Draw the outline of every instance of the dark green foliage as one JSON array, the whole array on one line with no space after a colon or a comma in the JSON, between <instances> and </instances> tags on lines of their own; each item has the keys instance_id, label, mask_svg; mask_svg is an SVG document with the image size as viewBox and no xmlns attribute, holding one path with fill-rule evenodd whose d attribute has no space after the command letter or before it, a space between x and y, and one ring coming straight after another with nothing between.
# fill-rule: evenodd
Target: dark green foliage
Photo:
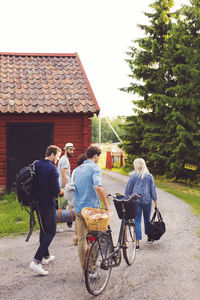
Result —
<instances>
[{"instance_id":1,"label":"dark green foliage","mask_svg":"<svg viewBox=\"0 0 200 300\"><path fill-rule=\"evenodd\" d=\"M176 79L176 85L170 88L169 87L170 96L167 100L169 104L172 108L166 118L170 123L171 130L174 133L171 138L171 142L173 146L169 159L170 167L168 171L170 177L195 179L196 174L199 173L200 161L200 125L199 121L200 111L200 36L200 2L195 0L191 0L191 6L184 6L180 11L180 15L175 25L173 26L171 38L169 39L166 51L166 61L173 71L173 75ZM187 166L191 166L189 170Z\"/></svg>"},{"instance_id":2,"label":"dark green foliage","mask_svg":"<svg viewBox=\"0 0 200 300\"><path fill-rule=\"evenodd\" d=\"M172 27L170 9L173 5L173 1L168 1L160 0L150 5L153 11L152 13L144 13L149 19L150 25L139 25L140 28L144 30L146 36L135 41L136 47L131 47L128 53L131 59L127 59L132 73L130 77L134 80L130 87L122 90L141 96L141 100L136 100L132 103L138 108L135 109L136 115L132 118L133 122L131 126L128 117L126 127L127 134L122 138L125 139L124 150L131 156L131 160L139 156L145 159L154 174L164 174L167 164L168 156L167 137L166 132L167 122L165 116L169 109L166 102L167 90L169 87L173 86L174 82L166 71L167 69L164 58L166 43L169 37L169 33ZM127 148L127 144L133 143L133 149Z\"/></svg>"},{"instance_id":3,"label":"dark green foliage","mask_svg":"<svg viewBox=\"0 0 200 300\"><path fill-rule=\"evenodd\" d=\"M128 53L129 59L127 59L131 72L130 76L133 81L129 87L122 89L124 91L139 95L141 99L134 101L136 115L127 118L125 126L125 134L123 137L123 147L128 155L128 161L132 162L134 158L139 156L145 159L151 171L155 174L161 175L165 174L169 177L181 178L195 180L200 167L200 130L199 126L200 104L200 30L200 2L196 0L191 0L191 6L185 6L180 10L173 14L170 11L173 6L173 1L159 0L151 4L152 13L145 13L149 20L149 25L139 25L140 28L144 30L145 36L135 41L136 46L132 46Z\"/></svg>"}]
</instances>

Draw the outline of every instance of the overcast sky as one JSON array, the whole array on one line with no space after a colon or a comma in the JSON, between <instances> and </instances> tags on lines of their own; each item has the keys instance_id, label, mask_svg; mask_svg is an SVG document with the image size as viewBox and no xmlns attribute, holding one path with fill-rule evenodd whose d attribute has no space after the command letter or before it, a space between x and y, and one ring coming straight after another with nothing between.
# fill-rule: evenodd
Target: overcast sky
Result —
<instances>
[{"instance_id":1,"label":"overcast sky","mask_svg":"<svg viewBox=\"0 0 200 300\"><path fill-rule=\"evenodd\" d=\"M77 52L80 58L102 112L106 116L114 117L118 115L130 115L132 111L132 107L131 100L137 97L119 91L119 88L129 85L129 69L125 61L126 56L126 52L136 38L141 37L142 33L137 26L137 24L145 24L147 19L142 13L149 10L148 6L154 0L41 0L1 0L0 5L0 26L1 30L0 47L0 52L52 53L72 53ZM175 0L176 9L190 0Z\"/></svg>"}]
</instances>

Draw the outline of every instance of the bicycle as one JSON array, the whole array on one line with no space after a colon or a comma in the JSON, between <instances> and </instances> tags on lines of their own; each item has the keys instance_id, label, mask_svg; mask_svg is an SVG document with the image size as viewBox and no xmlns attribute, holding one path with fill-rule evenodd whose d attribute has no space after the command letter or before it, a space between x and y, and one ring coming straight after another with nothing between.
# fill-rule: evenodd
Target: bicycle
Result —
<instances>
[{"instance_id":1,"label":"bicycle","mask_svg":"<svg viewBox=\"0 0 200 300\"><path fill-rule=\"evenodd\" d=\"M137 216L137 201L138 195L132 195L131 197L127 197L120 195L108 195L113 197L113 199L119 218L122 219L119 233L117 245L114 247L112 236L112 232L109 225L107 231L90 231L87 235L88 248L86 256L85 265L85 281L86 287L89 293L95 296L97 296L102 293L105 289L108 283L110 277L111 271L113 267L118 267L121 262L121 252L123 252L123 256L127 264L130 266L132 265L135 259L136 253L136 238L135 223L133 219Z\"/></svg>"}]
</instances>

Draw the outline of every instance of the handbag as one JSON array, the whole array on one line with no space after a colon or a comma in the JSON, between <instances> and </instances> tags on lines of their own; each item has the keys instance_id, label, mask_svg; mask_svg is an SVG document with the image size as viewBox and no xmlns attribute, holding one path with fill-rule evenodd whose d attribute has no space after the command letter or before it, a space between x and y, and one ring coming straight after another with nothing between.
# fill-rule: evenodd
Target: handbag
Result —
<instances>
[{"instance_id":1,"label":"handbag","mask_svg":"<svg viewBox=\"0 0 200 300\"><path fill-rule=\"evenodd\" d=\"M75 184L73 182L69 182L71 183L66 184L64 194L65 199L67 199L69 207L72 208L76 207L75 206Z\"/></svg>"},{"instance_id":2,"label":"handbag","mask_svg":"<svg viewBox=\"0 0 200 300\"><path fill-rule=\"evenodd\" d=\"M156 208L155 207L155 211L151 220L148 227L148 231L147 236L148 234L148 240L151 240L153 242L155 240L159 240L164 233L165 233L166 229L166 227L161 215L160 211ZM156 218L157 216L157 220L156 222Z\"/></svg>"}]
</instances>

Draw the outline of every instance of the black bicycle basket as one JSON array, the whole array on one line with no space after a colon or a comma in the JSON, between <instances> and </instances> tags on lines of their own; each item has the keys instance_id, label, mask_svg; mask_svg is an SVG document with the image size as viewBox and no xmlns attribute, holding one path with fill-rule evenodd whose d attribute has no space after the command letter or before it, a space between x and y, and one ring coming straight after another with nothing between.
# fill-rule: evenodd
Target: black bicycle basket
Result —
<instances>
[{"instance_id":1,"label":"black bicycle basket","mask_svg":"<svg viewBox=\"0 0 200 300\"><path fill-rule=\"evenodd\" d=\"M122 206L124 205L125 211L125 219L127 220L136 218L137 214L137 199L134 195L130 196L126 196L120 195L121 196L117 196L114 200L113 199L115 207L117 211L118 216L121 220L123 216L122 210Z\"/></svg>"}]
</instances>

